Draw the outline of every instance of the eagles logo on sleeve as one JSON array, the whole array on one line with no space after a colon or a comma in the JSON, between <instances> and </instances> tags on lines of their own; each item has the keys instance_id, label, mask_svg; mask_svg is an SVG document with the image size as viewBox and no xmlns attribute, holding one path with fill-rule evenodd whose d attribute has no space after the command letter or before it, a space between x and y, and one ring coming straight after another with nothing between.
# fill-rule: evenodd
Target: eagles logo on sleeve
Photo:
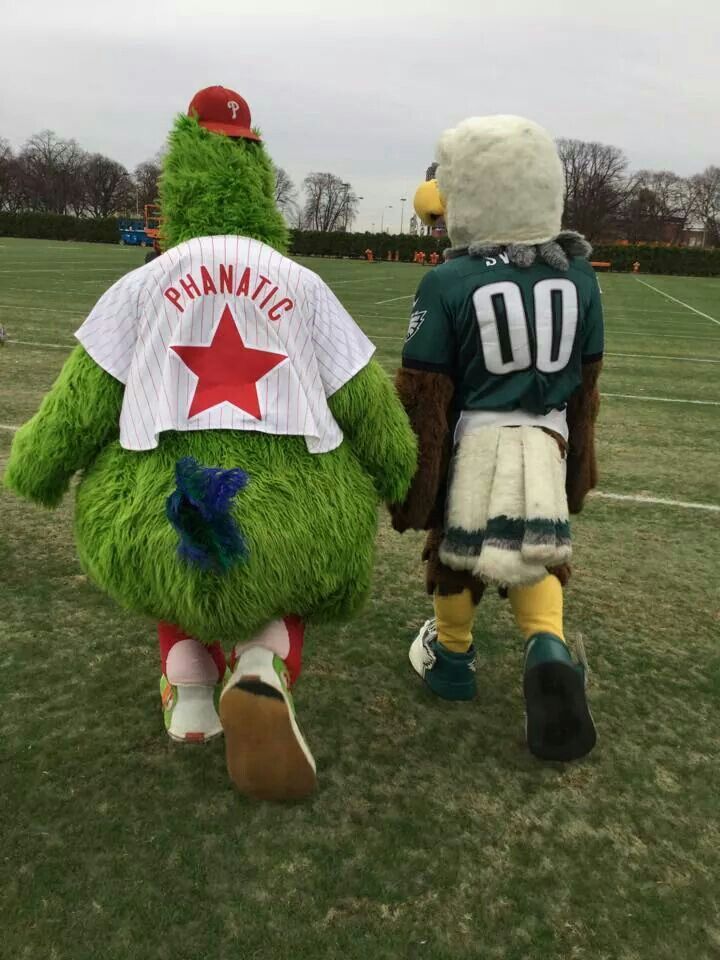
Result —
<instances>
[{"instance_id":1,"label":"eagles logo on sleeve","mask_svg":"<svg viewBox=\"0 0 720 960\"><path fill-rule=\"evenodd\" d=\"M408 342L418 332L426 317L428 311L424 310L416 311L416 307L418 302L416 298L413 303L411 316L405 342Z\"/></svg>"}]
</instances>

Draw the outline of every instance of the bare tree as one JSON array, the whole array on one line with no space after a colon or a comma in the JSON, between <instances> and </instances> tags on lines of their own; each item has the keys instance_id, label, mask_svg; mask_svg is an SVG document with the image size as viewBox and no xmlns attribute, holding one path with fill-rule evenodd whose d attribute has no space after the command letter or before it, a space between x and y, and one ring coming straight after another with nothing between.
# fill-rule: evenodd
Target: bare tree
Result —
<instances>
[{"instance_id":1,"label":"bare tree","mask_svg":"<svg viewBox=\"0 0 720 960\"><path fill-rule=\"evenodd\" d=\"M284 168L280 167L274 167L275 183L275 201L277 206L284 215L288 221L296 220L298 211L297 198L297 188Z\"/></svg>"},{"instance_id":2,"label":"bare tree","mask_svg":"<svg viewBox=\"0 0 720 960\"><path fill-rule=\"evenodd\" d=\"M118 212L125 211L131 202L133 187L128 171L119 163L101 154L97 153L88 156L83 166L83 173L85 192L86 209L93 217L106 217Z\"/></svg>"},{"instance_id":3,"label":"bare tree","mask_svg":"<svg viewBox=\"0 0 720 960\"><path fill-rule=\"evenodd\" d=\"M9 142L4 138L0 138L0 211L7 211L12 212L16 210L18 201L17 166L17 162Z\"/></svg>"},{"instance_id":4,"label":"bare tree","mask_svg":"<svg viewBox=\"0 0 720 960\"><path fill-rule=\"evenodd\" d=\"M697 191L691 180L681 177L670 171L641 170L635 175L633 190L626 199L622 218L627 239L638 241L661 241L675 243L681 242L683 234L694 215L697 201Z\"/></svg>"},{"instance_id":5,"label":"bare tree","mask_svg":"<svg viewBox=\"0 0 720 960\"><path fill-rule=\"evenodd\" d=\"M66 140L59 137L52 131L46 130L32 136L25 144L19 156L22 183L21 187L25 200L30 209L62 214L71 212L81 214L84 208L84 188L82 170L86 155L75 140Z\"/></svg>"},{"instance_id":6,"label":"bare tree","mask_svg":"<svg viewBox=\"0 0 720 960\"><path fill-rule=\"evenodd\" d=\"M720 246L720 167L710 166L706 170L692 178L692 183L696 193L696 202L695 207L697 215L702 222L705 230L705 242L709 245Z\"/></svg>"},{"instance_id":7,"label":"bare tree","mask_svg":"<svg viewBox=\"0 0 720 960\"><path fill-rule=\"evenodd\" d=\"M138 212L142 211L144 205L156 203L158 198L158 183L161 172L161 167L158 159L152 159L138 165L134 172L135 203Z\"/></svg>"},{"instance_id":8,"label":"bare tree","mask_svg":"<svg viewBox=\"0 0 720 960\"><path fill-rule=\"evenodd\" d=\"M304 229L328 232L349 230L357 214L358 198L353 192L351 186L332 173L311 173L306 177L303 185L305 192L305 203L303 208L302 225Z\"/></svg>"},{"instance_id":9,"label":"bare tree","mask_svg":"<svg viewBox=\"0 0 720 960\"><path fill-rule=\"evenodd\" d=\"M565 180L564 224L580 231L592 240L605 236L612 231L613 224L627 197L634 187L634 182L627 174L628 162L622 150L616 147L604 144L571 139L559 139L558 144Z\"/></svg>"}]
</instances>

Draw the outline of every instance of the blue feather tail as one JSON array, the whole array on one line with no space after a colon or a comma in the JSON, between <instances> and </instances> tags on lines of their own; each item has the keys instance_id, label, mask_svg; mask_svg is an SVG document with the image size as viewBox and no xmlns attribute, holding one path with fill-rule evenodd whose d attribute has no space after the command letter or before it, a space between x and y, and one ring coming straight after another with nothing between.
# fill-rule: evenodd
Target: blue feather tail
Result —
<instances>
[{"instance_id":1,"label":"blue feather tail","mask_svg":"<svg viewBox=\"0 0 720 960\"><path fill-rule=\"evenodd\" d=\"M246 542L230 510L234 497L248 485L249 475L240 468L224 469L203 466L189 456L177 461L175 473L176 489L166 501L166 515L179 536L178 554L189 563L203 570L225 573L235 564L247 560L248 552Z\"/></svg>"}]
</instances>

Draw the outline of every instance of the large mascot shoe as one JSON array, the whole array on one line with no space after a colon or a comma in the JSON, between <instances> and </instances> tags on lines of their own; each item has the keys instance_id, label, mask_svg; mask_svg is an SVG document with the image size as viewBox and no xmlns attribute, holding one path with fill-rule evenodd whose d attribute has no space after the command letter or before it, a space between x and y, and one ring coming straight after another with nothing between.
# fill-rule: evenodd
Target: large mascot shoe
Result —
<instances>
[{"instance_id":1,"label":"large mascot shoe","mask_svg":"<svg viewBox=\"0 0 720 960\"><path fill-rule=\"evenodd\" d=\"M317 786L315 761L297 725L292 697L289 692L289 678L283 660L266 647L253 646L243 651L220 698L220 716L226 739L226 759L229 776L240 793L254 799L282 801L304 798L313 793Z\"/></svg>"},{"instance_id":2,"label":"large mascot shoe","mask_svg":"<svg viewBox=\"0 0 720 960\"><path fill-rule=\"evenodd\" d=\"M188 742L205 742L222 734L222 726L217 712L222 685L219 679L219 666L210 649L193 638L182 635L181 639L174 641L164 660L164 671L160 680L160 689L165 727L172 740Z\"/></svg>"},{"instance_id":3,"label":"large mascot shoe","mask_svg":"<svg viewBox=\"0 0 720 960\"><path fill-rule=\"evenodd\" d=\"M538 633L530 638L526 647L524 674L524 692L526 704L526 728L528 747L533 755L543 760L564 761L576 760L590 753L596 742L596 731L586 698L586 666L574 662L568 648L558 637L548 633Z\"/></svg>"},{"instance_id":4,"label":"large mascot shoe","mask_svg":"<svg viewBox=\"0 0 720 960\"><path fill-rule=\"evenodd\" d=\"M464 654L454 653L446 649L438 640L436 622L433 618L425 622L410 648L409 657L412 667L434 693L444 699L456 701L465 701L474 699L477 693L476 676L476 660L474 647Z\"/></svg>"},{"instance_id":5,"label":"large mascot shoe","mask_svg":"<svg viewBox=\"0 0 720 960\"><path fill-rule=\"evenodd\" d=\"M221 682L211 686L172 684L164 674L160 680L160 689L165 727L171 739L186 742L205 742L221 735L222 729L218 712L218 707L222 686Z\"/></svg>"}]
</instances>

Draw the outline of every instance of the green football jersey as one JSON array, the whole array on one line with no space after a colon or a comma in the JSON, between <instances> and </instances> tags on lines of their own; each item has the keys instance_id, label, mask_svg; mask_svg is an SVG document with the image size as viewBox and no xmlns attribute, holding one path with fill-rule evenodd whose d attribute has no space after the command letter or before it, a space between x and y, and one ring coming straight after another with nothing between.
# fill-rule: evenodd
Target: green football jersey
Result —
<instances>
[{"instance_id":1,"label":"green football jersey","mask_svg":"<svg viewBox=\"0 0 720 960\"><path fill-rule=\"evenodd\" d=\"M544 414L563 407L582 381L582 364L601 359L604 346L604 327L600 293L595 273L586 259L574 258L565 273L540 263L524 269L509 263L504 253L494 257L458 257L427 273L419 286L403 351L403 367L446 373L456 382L455 410L527 411L532 414Z\"/></svg>"}]
</instances>

